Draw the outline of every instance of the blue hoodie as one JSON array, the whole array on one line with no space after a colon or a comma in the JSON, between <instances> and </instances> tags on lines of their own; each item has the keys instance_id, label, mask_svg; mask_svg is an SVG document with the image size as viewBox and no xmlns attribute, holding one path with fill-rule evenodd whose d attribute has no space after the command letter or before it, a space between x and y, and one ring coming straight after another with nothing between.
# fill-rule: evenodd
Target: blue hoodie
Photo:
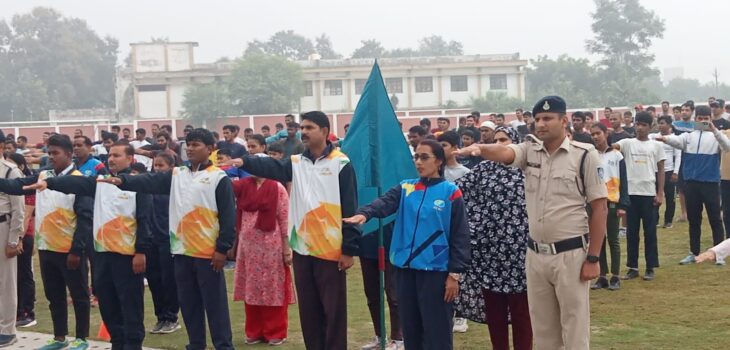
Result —
<instances>
[{"instance_id":1,"label":"blue hoodie","mask_svg":"<svg viewBox=\"0 0 730 350\"><path fill-rule=\"evenodd\" d=\"M720 175L720 168L721 152L726 152L730 151L730 141L720 130L715 130L714 132L694 130L694 131L677 135L673 135L665 136L665 143L683 151L682 166L682 176L685 181L689 181L719 183L721 178Z\"/></svg>"}]
</instances>

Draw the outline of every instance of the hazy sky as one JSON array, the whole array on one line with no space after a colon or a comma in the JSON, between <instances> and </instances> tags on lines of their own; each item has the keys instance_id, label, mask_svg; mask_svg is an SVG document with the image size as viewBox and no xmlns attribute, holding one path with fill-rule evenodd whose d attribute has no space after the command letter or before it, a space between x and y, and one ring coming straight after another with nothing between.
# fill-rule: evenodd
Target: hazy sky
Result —
<instances>
[{"instance_id":1,"label":"hazy sky","mask_svg":"<svg viewBox=\"0 0 730 350\"><path fill-rule=\"evenodd\" d=\"M196 62L210 62L222 56L235 57L242 53L247 42L256 39L265 40L276 31L290 29L311 38L325 32L331 37L335 50L347 57L365 39L374 38L382 42L384 48L416 47L418 38L433 34L442 35L445 39L463 42L465 54L520 53L524 59L546 54L552 57L565 53L572 56L589 57L584 48L586 39L592 37L590 12L596 8L592 0L555 0L549 1L527 0L495 1L376 0L362 1L340 0L281 1L165 0L84 1L72 0L2 0L1 16L8 20L14 13L25 12L36 6L50 6L69 16L85 19L94 30L103 35L110 35L120 40L120 58L127 55L130 42L146 41L151 37L166 37L174 41L197 41ZM655 42L652 50L656 55L655 66L661 70L667 67L683 66L687 77L696 78L704 82L711 80L713 69L717 67L721 81L730 82L730 47L728 43L730 0L641 0L644 6L654 11L665 20L666 28L664 38Z\"/></svg>"}]
</instances>

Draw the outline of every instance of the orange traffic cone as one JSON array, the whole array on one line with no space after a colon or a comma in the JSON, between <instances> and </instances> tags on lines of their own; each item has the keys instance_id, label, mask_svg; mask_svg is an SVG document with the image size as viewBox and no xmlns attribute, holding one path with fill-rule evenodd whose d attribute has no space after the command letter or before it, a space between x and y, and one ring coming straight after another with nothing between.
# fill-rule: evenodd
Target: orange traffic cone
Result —
<instances>
[{"instance_id":1,"label":"orange traffic cone","mask_svg":"<svg viewBox=\"0 0 730 350\"><path fill-rule=\"evenodd\" d=\"M106 341L110 341L111 339L111 337L103 321L101 321L101 322L97 337L102 340Z\"/></svg>"}]
</instances>

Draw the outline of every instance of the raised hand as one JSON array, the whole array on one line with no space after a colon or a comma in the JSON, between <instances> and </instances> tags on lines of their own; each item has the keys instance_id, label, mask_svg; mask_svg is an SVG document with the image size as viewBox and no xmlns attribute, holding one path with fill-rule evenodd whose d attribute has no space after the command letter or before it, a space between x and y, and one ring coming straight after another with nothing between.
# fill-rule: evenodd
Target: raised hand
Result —
<instances>
[{"instance_id":1,"label":"raised hand","mask_svg":"<svg viewBox=\"0 0 730 350\"><path fill-rule=\"evenodd\" d=\"M356 215L348 218L343 218L343 222L350 224L361 225L367 222L367 218L363 215L359 214Z\"/></svg>"}]
</instances>

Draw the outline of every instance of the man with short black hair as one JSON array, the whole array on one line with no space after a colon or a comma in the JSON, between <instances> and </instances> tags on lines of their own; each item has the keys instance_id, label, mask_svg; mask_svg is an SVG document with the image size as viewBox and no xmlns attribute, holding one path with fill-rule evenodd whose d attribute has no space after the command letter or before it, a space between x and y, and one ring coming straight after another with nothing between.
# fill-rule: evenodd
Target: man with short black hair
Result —
<instances>
[{"instance_id":1,"label":"man with short black hair","mask_svg":"<svg viewBox=\"0 0 730 350\"><path fill-rule=\"evenodd\" d=\"M88 348L87 338L89 334L90 304L87 267L82 262L90 247L86 247L86 237L92 237L93 200L87 197L68 195L54 191L27 191L22 188L52 177L73 176L83 176L76 169L72 161L73 144L67 135L53 135L48 138L48 155L51 168L29 177L10 179L0 178L0 192L15 195L36 194L35 238L39 255L39 263L43 288L49 304L54 336L41 350L53 350L57 349L84 350ZM67 289L70 293L75 313L76 331L76 339L70 343L66 338L68 334L68 312Z\"/></svg>"},{"instance_id":2,"label":"man with short black hair","mask_svg":"<svg viewBox=\"0 0 730 350\"><path fill-rule=\"evenodd\" d=\"M718 99L711 103L709 107L711 108L712 116L712 122L718 130L726 130L730 129L730 122L727 117L724 111L724 100Z\"/></svg>"},{"instance_id":3,"label":"man with short black hair","mask_svg":"<svg viewBox=\"0 0 730 350\"><path fill-rule=\"evenodd\" d=\"M604 119L608 120L612 114L613 112L612 108L610 107L604 107Z\"/></svg>"},{"instance_id":4,"label":"man with short black hair","mask_svg":"<svg viewBox=\"0 0 730 350\"><path fill-rule=\"evenodd\" d=\"M233 158L240 158L248 154L245 146L245 142L242 144L237 141L240 128L236 125L231 124L223 126L223 136L224 140L217 143L217 149L227 149L230 151Z\"/></svg>"},{"instance_id":5,"label":"man with short black hair","mask_svg":"<svg viewBox=\"0 0 730 350\"><path fill-rule=\"evenodd\" d=\"M123 137L119 140L124 140L128 142L131 141L131 130L128 128L124 128L122 131L122 135Z\"/></svg>"},{"instance_id":6,"label":"man with short black hair","mask_svg":"<svg viewBox=\"0 0 730 350\"><path fill-rule=\"evenodd\" d=\"M517 108L515 111L515 115L516 119L511 121L509 124L509 126L516 130L517 130L519 126L524 125L525 125L524 118L524 112L522 108Z\"/></svg>"},{"instance_id":7,"label":"man with short black hair","mask_svg":"<svg viewBox=\"0 0 730 350\"><path fill-rule=\"evenodd\" d=\"M667 144L663 144L666 159L664 165L665 178L664 195L665 201L664 221L663 228L672 228L675 211L675 191L677 182L678 182L682 156L682 151ZM659 117L657 122L659 133L653 133L649 135L650 139L655 140L659 137L665 137L669 135L673 135L672 131L672 116L664 115ZM659 218L659 207L656 207L656 217Z\"/></svg>"},{"instance_id":8,"label":"man with short black hair","mask_svg":"<svg viewBox=\"0 0 730 350\"><path fill-rule=\"evenodd\" d=\"M662 112L661 116L670 116L671 118L670 109L670 103L667 101L665 100L661 102L661 106Z\"/></svg>"},{"instance_id":9,"label":"man with short black hair","mask_svg":"<svg viewBox=\"0 0 730 350\"><path fill-rule=\"evenodd\" d=\"M265 125L261 127L261 132L263 137L264 136L266 138L271 136L271 131L269 126L267 125Z\"/></svg>"},{"instance_id":10,"label":"man with short black hair","mask_svg":"<svg viewBox=\"0 0 730 350\"><path fill-rule=\"evenodd\" d=\"M608 136L608 145L610 146L619 141L623 139L634 137L627 132L626 132L622 126L622 120L620 112L613 112L608 119L612 129L612 132Z\"/></svg>"},{"instance_id":11,"label":"man with short black hair","mask_svg":"<svg viewBox=\"0 0 730 350\"><path fill-rule=\"evenodd\" d=\"M455 153L459 149L460 137L455 131L447 131L438 136L437 140L442 146L446 155L447 160L444 169L444 178L448 181L454 182L455 181L464 175L470 172L469 168L466 167L458 162Z\"/></svg>"},{"instance_id":12,"label":"man with short black hair","mask_svg":"<svg viewBox=\"0 0 730 350\"><path fill-rule=\"evenodd\" d=\"M92 146L91 140L85 136L76 136L73 141L74 162L77 168L83 175L95 178L98 175L106 175L108 172L104 164L99 160L91 156Z\"/></svg>"},{"instance_id":13,"label":"man with short black hair","mask_svg":"<svg viewBox=\"0 0 730 350\"><path fill-rule=\"evenodd\" d=\"M636 137L636 131L634 125L634 120L633 115L631 111L625 111L623 114L623 122L624 120L623 129L632 137Z\"/></svg>"},{"instance_id":14,"label":"man with short black hair","mask_svg":"<svg viewBox=\"0 0 730 350\"><path fill-rule=\"evenodd\" d=\"M306 150L304 145L297 136L300 129L300 125L295 122L290 122L287 126L287 138L281 142L284 149L284 158L288 159L293 155L297 155L302 153Z\"/></svg>"},{"instance_id":15,"label":"man with short black hair","mask_svg":"<svg viewBox=\"0 0 730 350\"><path fill-rule=\"evenodd\" d=\"M146 263L146 254L150 247L150 217L152 197L148 194L123 191L110 184L98 182L95 177L81 177L68 176L47 179L25 188L42 191L48 189L78 196L83 196L94 199L93 236L89 245L94 247L94 255L92 276L102 318L111 336L112 347L122 349L141 349L145 335L144 322L144 285L143 281ZM117 142L110 148L109 159L111 173L115 176L131 173L131 166L134 160L134 149L129 144Z\"/></svg>"},{"instance_id":16,"label":"man with short black hair","mask_svg":"<svg viewBox=\"0 0 730 350\"><path fill-rule=\"evenodd\" d=\"M419 125L427 131L427 136L429 133L430 135L432 131L431 128L431 121L427 118L423 118L419 121Z\"/></svg>"},{"instance_id":17,"label":"man with short black hair","mask_svg":"<svg viewBox=\"0 0 730 350\"><path fill-rule=\"evenodd\" d=\"M23 155L27 154L30 150L27 148L28 140L26 136L18 136L17 141L16 139L17 147L16 153Z\"/></svg>"},{"instance_id":18,"label":"man with short black hair","mask_svg":"<svg viewBox=\"0 0 730 350\"><path fill-rule=\"evenodd\" d=\"M468 128L472 128L476 127L476 118L472 115L468 115L470 116L466 116L466 127Z\"/></svg>"},{"instance_id":19,"label":"man with short black hair","mask_svg":"<svg viewBox=\"0 0 730 350\"><path fill-rule=\"evenodd\" d=\"M585 132L584 128L586 121L586 114L580 111L572 113L573 134L572 139L578 142L587 143L593 145L593 140L589 133Z\"/></svg>"},{"instance_id":20,"label":"man with short black hair","mask_svg":"<svg viewBox=\"0 0 730 350\"><path fill-rule=\"evenodd\" d=\"M351 267L359 249L359 228L355 225L343 223L342 218L354 216L357 206L357 188L354 170L346 155L332 145L327 139L330 132L330 121L323 112L313 111L301 115L301 126L302 140L306 147L305 152L280 161L267 157L243 157L242 169L253 175L292 183L289 216L290 245L294 251L293 262L301 325L306 349L347 349L347 294L345 270Z\"/></svg>"},{"instance_id":21,"label":"man with short black hair","mask_svg":"<svg viewBox=\"0 0 730 350\"><path fill-rule=\"evenodd\" d=\"M427 135L427 131L421 125L417 125L409 128L407 137L413 153L417 147L419 143L425 139Z\"/></svg>"},{"instance_id":22,"label":"man with short black hair","mask_svg":"<svg viewBox=\"0 0 730 350\"><path fill-rule=\"evenodd\" d=\"M501 127L505 125L505 117L502 113L498 114L494 117L494 123L495 123L497 127Z\"/></svg>"},{"instance_id":23,"label":"man with short black hair","mask_svg":"<svg viewBox=\"0 0 730 350\"><path fill-rule=\"evenodd\" d=\"M655 278L655 268L659 267L656 227L655 207L661 206L664 201L665 174L663 170L666 157L661 144L648 138L654 120L649 112L638 112L636 118L636 138L623 139L613 144L613 148L621 151L626 163L628 188L631 203L627 215L628 226L627 235L627 261L628 273L622 278L627 280L639 277L638 262L640 240L639 231L643 221L646 268L646 272L643 279L649 282Z\"/></svg>"},{"instance_id":24,"label":"man with short black hair","mask_svg":"<svg viewBox=\"0 0 730 350\"><path fill-rule=\"evenodd\" d=\"M450 119L446 117L440 117L438 118L437 119L437 125L438 129L434 132L434 135L438 137L440 135L447 131L449 131L450 125Z\"/></svg>"},{"instance_id":25,"label":"man with short black hair","mask_svg":"<svg viewBox=\"0 0 730 350\"><path fill-rule=\"evenodd\" d=\"M206 318L214 347L218 350L229 350L233 349L226 282L223 268L226 263L226 255L233 246L235 235L235 205L231 180L209 160L216 141L211 132L204 129L195 129L187 135L186 139L190 165L183 167L175 167L172 172L149 173L131 176L127 174L98 180L118 186L121 190L141 193L170 195L169 219L170 241L174 261L179 303L188 335L187 349L206 349L206 333L205 324Z\"/></svg>"},{"instance_id":26,"label":"man with short black hair","mask_svg":"<svg viewBox=\"0 0 730 350\"><path fill-rule=\"evenodd\" d=\"M685 184L685 195L690 231L690 255L679 261L681 265L692 264L696 262L696 256L700 254L702 215L702 208L706 208L708 220L712 229L713 245L721 243L724 239L723 224L721 218L720 198L718 191L721 177L720 170L721 153L730 151L730 141L726 135L718 130L714 123L710 121L711 110L706 106L698 106L695 110L696 123L700 123L702 130L697 130L677 136L664 136L656 139L684 151L682 173ZM725 266L725 260L719 259L716 264Z\"/></svg>"},{"instance_id":27,"label":"man with short black hair","mask_svg":"<svg viewBox=\"0 0 730 350\"><path fill-rule=\"evenodd\" d=\"M245 128L244 131L244 135L243 139L246 141L248 141L249 137L253 135L254 134L254 130L251 128Z\"/></svg>"}]
</instances>

